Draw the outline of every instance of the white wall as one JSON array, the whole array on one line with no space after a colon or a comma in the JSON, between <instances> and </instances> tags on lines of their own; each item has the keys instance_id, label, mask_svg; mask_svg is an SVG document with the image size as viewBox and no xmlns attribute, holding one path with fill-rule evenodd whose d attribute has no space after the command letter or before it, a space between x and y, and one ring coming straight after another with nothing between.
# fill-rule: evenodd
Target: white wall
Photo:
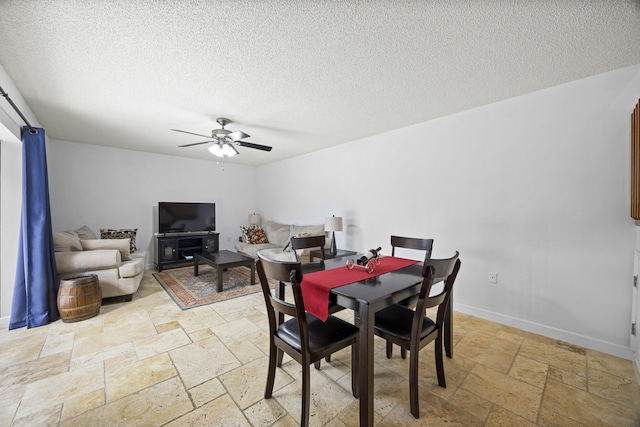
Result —
<instances>
[{"instance_id":1,"label":"white wall","mask_svg":"<svg viewBox=\"0 0 640 427\"><path fill-rule=\"evenodd\" d=\"M159 201L192 202L216 202L216 229L220 234L220 249L232 249L240 234L239 226L246 224L248 214L256 210L256 168L212 161L198 160L54 140L50 141L47 154L48 158L51 209L54 230L75 229L86 224L98 235L100 228L138 228L136 241L138 248L148 251L147 268L152 268L154 261L154 233L158 231L157 205Z\"/></svg>"},{"instance_id":2,"label":"white wall","mask_svg":"<svg viewBox=\"0 0 640 427\"><path fill-rule=\"evenodd\" d=\"M463 263L455 289L455 309L630 359L631 282L636 227L629 215L629 117L640 93L640 65L545 90L296 158L260 167L259 195L266 218L310 223L332 214L344 216L346 231L336 234L339 247L360 251L381 245L388 254L390 234L435 238L434 257L446 256L459 249ZM288 182L286 191L273 191L272 182ZM498 285L488 285L488 272L498 272Z\"/></svg>"}]
</instances>

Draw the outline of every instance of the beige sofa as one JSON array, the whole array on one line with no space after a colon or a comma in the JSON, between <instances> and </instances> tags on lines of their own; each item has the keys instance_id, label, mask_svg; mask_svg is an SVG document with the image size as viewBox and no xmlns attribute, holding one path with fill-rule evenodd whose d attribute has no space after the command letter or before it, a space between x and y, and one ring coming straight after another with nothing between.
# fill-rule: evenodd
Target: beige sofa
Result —
<instances>
[{"instance_id":1,"label":"beige sofa","mask_svg":"<svg viewBox=\"0 0 640 427\"><path fill-rule=\"evenodd\" d=\"M235 248L237 252L256 259L259 251L264 255L270 258L280 260L291 260L290 251L286 248L291 237L303 235L316 235L325 233L324 228L324 224L316 225L305 225L283 224L268 221L263 229L269 243L251 243L245 239L236 243ZM309 250L305 250L298 251L298 256L303 260L309 258ZM328 249L330 245L330 239L327 238L326 248Z\"/></svg>"},{"instance_id":2,"label":"beige sofa","mask_svg":"<svg viewBox=\"0 0 640 427\"><path fill-rule=\"evenodd\" d=\"M109 238L99 239L90 228L84 226L76 230L53 233L57 274L58 280L86 274L97 274L102 290L103 298L124 296L126 301L131 301L133 295L138 289L143 277L146 257L146 251L135 250L135 232L130 238Z\"/></svg>"}]
</instances>

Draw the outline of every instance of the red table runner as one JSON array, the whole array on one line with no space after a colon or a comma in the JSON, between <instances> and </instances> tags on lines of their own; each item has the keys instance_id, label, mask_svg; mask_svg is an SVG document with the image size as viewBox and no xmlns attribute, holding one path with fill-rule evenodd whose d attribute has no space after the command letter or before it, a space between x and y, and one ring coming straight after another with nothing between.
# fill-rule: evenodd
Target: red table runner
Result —
<instances>
[{"instance_id":1,"label":"red table runner","mask_svg":"<svg viewBox=\"0 0 640 427\"><path fill-rule=\"evenodd\" d=\"M307 274L303 276L301 287L306 311L324 321L328 318L328 310L329 296L331 289L381 275L392 271L401 269L419 262L420 261L388 256L380 258L380 265L375 267L373 273L369 273L363 268L356 266L350 271L346 266Z\"/></svg>"}]
</instances>

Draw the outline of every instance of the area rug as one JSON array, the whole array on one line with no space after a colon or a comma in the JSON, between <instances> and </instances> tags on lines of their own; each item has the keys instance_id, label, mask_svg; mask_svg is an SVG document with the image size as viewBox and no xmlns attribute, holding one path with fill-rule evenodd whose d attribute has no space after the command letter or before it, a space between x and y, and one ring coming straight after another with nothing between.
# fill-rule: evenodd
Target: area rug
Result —
<instances>
[{"instance_id":1,"label":"area rug","mask_svg":"<svg viewBox=\"0 0 640 427\"><path fill-rule=\"evenodd\" d=\"M250 269L246 267L228 268L223 274L223 291L219 293L216 291L217 283L217 270L207 265L199 265L199 276L194 276L192 267L170 269L157 273L153 273L153 276L179 307L184 310L262 291L259 283L250 284ZM273 287L273 283L269 284Z\"/></svg>"}]
</instances>

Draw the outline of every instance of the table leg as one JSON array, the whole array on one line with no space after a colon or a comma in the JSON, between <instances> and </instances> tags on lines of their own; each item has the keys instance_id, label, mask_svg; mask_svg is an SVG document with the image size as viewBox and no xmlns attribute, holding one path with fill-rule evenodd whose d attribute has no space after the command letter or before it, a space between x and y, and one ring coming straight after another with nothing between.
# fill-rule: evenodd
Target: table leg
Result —
<instances>
[{"instance_id":1,"label":"table leg","mask_svg":"<svg viewBox=\"0 0 640 427\"><path fill-rule=\"evenodd\" d=\"M374 420L374 412L373 408L374 398L373 392L374 378L374 328L375 320L374 313L369 311L369 306L361 302L359 312L360 323L359 326L359 358L358 362L359 384L360 416L360 426L372 427Z\"/></svg>"},{"instance_id":2,"label":"table leg","mask_svg":"<svg viewBox=\"0 0 640 427\"><path fill-rule=\"evenodd\" d=\"M251 280L250 284L253 285L256 283L255 276L256 269L256 265L255 262L252 262L251 265L250 270L251 268Z\"/></svg>"},{"instance_id":3,"label":"table leg","mask_svg":"<svg viewBox=\"0 0 640 427\"><path fill-rule=\"evenodd\" d=\"M217 268L217 292L222 292L223 290L223 267L222 269L219 265Z\"/></svg>"}]
</instances>

